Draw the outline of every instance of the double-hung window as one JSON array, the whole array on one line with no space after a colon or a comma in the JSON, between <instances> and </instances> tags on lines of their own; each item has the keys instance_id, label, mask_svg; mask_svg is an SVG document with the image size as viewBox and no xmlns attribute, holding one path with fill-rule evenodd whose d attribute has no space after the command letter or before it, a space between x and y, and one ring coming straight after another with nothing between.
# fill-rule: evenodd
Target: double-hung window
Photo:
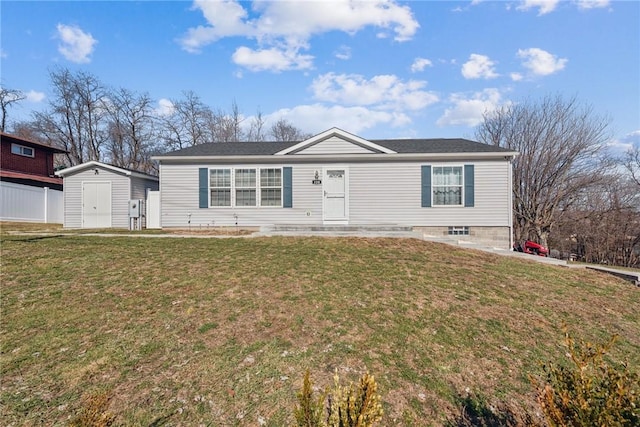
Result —
<instances>
[{"instance_id":1,"label":"double-hung window","mask_svg":"<svg viewBox=\"0 0 640 427\"><path fill-rule=\"evenodd\" d=\"M434 206L442 205L445 206L463 206L463 166L434 166L433 169L432 181L433 203Z\"/></svg>"},{"instance_id":2,"label":"double-hung window","mask_svg":"<svg viewBox=\"0 0 640 427\"><path fill-rule=\"evenodd\" d=\"M261 206L275 206L279 207L282 206L282 169L278 168L264 168L260 170L260 202Z\"/></svg>"},{"instance_id":3,"label":"double-hung window","mask_svg":"<svg viewBox=\"0 0 640 427\"><path fill-rule=\"evenodd\" d=\"M256 169L235 169L235 206L256 206Z\"/></svg>"},{"instance_id":4,"label":"double-hung window","mask_svg":"<svg viewBox=\"0 0 640 427\"><path fill-rule=\"evenodd\" d=\"M231 169L210 169L210 206L231 206Z\"/></svg>"},{"instance_id":5,"label":"double-hung window","mask_svg":"<svg viewBox=\"0 0 640 427\"><path fill-rule=\"evenodd\" d=\"M209 170L210 207L254 207L259 206L282 207L283 181L282 168L223 168Z\"/></svg>"}]
</instances>

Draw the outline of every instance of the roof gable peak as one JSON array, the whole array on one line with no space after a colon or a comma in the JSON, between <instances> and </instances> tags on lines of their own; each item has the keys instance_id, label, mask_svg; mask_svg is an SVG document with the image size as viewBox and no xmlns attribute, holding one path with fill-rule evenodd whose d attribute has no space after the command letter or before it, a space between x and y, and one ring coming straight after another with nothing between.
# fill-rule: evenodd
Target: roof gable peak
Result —
<instances>
[{"instance_id":1,"label":"roof gable peak","mask_svg":"<svg viewBox=\"0 0 640 427\"><path fill-rule=\"evenodd\" d=\"M391 154L396 152L386 147L377 144L345 131L336 127L333 127L283 150L277 152L273 155L284 155L300 153L304 150L331 138L336 137L365 149L367 149L374 153L380 153Z\"/></svg>"}]
</instances>

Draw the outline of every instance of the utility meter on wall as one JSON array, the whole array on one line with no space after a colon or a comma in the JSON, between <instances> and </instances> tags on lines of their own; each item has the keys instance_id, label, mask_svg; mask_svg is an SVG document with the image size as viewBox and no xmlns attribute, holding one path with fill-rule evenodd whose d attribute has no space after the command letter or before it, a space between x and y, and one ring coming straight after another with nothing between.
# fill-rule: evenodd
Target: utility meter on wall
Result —
<instances>
[{"instance_id":1,"label":"utility meter on wall","mask_svg":"<svg viewBox=\"0 0 640 427\"><path fill-rule=\"evenodd\" d=\"M129 217L132 218L139 218L141 214L141 200L130 200L129 203Z\"/></svg>"}]
</instances>

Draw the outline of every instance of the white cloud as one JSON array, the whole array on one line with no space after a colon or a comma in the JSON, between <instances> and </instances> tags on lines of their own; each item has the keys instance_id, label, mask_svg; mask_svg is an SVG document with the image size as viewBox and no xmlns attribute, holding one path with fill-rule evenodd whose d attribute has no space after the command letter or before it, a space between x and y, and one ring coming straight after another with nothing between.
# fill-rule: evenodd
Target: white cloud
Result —
<instances>
[{"instance_id":1,"label":"white cloud","mask_svg":"<svg viewBox=\"0 0 640 427\"><path fill-rule=\"evenodd\" d=\"M0 48L0 58L3 58L4 59L8 57L8 55L4 49Z\"/></svg>"},{"instance_id":2,"label":"white cloud","mask_svg":"<svg viewBox=\"0 0 640 427\"><path fill-rule=\"evenodd\" d=\"M433 65L431 60L425 58L417 57L414 61L411 66L411 72L415 73L416 72L422 72L426 67L430 67Z\"/></svg>"},{"instance_id":3,"label":"white cloud","mask_svg":"<svg viewBox=\"0 0 640 427\"><path fill-rule=\"evenodd\" d=\"M289 109L281 109L270 114L266 117L267 125L283 118L287 120L306 132L318 133L334 126L356 134L381 124L397 127L408 124L412 121L407 115L400 113L378 111L360 106L351 107L337 106L328 106L321 104L313 104L311 105L302 105Z\"/></svg>"},{"instance_id":4,"label":"white cloud","mask_svg":"<svg viewBox=\"0 0 640 427\"><path fill-rule=\"evenodd\" d=\"M251 36L255 35L254 29L248 23L244 22L248 14L244 7L234 0L209 1L205 0L194 0L192 10L201 10L205 18L209 24L208 26L199 26L187 29L187 34L179 42L185 50L192 53L200 52L200 48L221 38L233 36Z\"/></svg>"},{"instance_id":5,"label":"white cloud","mask_svg":"<svg viewBox=\"0 0 640 427\"><path fill-rule=\"evenodd\" d=\"M470 97L462 93L456 93L451 95L449 99L450 103L454 105L450 108L447 108L442 116L435 122L439 126L460 125L472 127L480 124L483 120L483 114L494 110L504 103L500 91L494 88L488 88L480 92L475 93Z\"/></svg>"},{"instance_id":6,"label":"white cloud","mask_svg":"<svg viewBox=\"0 0 640 427\"><path fill-rule=\"evenodd\" d=\"M516 9L526 11L534 8L538 8L538 16L543 15L551 12L555 10L560 0L524 0Z\"/></svg>"},{"instance_id":7,"label":"white cloud","mask_svg":"<svg viewBox=\"0 0 640 427\"><path fill-rule=\"evenodd\" d=\"M557 56L538 48L530 48L528 49L522 49L518 50L517 55L518 57L523 59L522 65L529 70L535 75L544 76L552 74L563 69L568 61L566 58L558 58Z\"/></svg>"},{"instance_id":8,"label":"white cloud","mask_svg":"<svg viewBox=\"0 0 640 427\"><path fill-rule=\"evenodd\" d=\"M159 116L168 116L172 114L174 112L175 108L173 102L168 99L164 98L160 98L158 102L158 107L155 109L155 113Z\"/></svg>"},{"instance_id":9,"label":"white cloud","mask_svg":"<svg viewBox=\"0 0 640 427\"><path fill-rule=\"evenodd\" d=\"M586 9L602 8L606 8L610 6L610 1L608 0L577 0L576 3L579 9L588 10Z\"/></svg>"},{"instance_id":10,"label":"white cloud","mask_svg":"<svg viewBox=\"0 0 640 427\"><path fill-rule=\"evenodd\" d=\"M283 50L276 47L265 49L253 50L247 47L242 46L237 49L232 56L232 59L235 64L242 66L252 71L261 71L268 70L278 72L294 69L307 69L312 67L313 56L299 54L297 49L289 49Z\"/></svg>"},{"instance_id":11,"label":"white cloud","mask_svg":"<svg viewBox=\"0 0 640 427\"><path fill-rule=\"evenodd\" d=\"M629 144L629 148L634 147L640 147L640 130L636 130L624 136L622 141L627 144Z\"/></svg>"},{"instance_id":12,"label":"white cloud","mask_svg":"<svg viewBox=\"0 0 640 427\"><path fill-rule=\"evenodd\" d=\"M523 79L523 75L521 73L513 72L511 73L510 74L510 78L514 81L520 81Z\"/></svg>"},{"instance_id":13,"label":"white cloud","mask_svg":"<svg viewBox=\"0 0 640 427\"><path fill-rule=\"evenodd\" d=\"M89 56L93 53L95 45L98 41L89 33L84 32L83 30L76 26L69 26L62 24L57 24L57 36L61 41L58 47L58 51L69 61L77 63L89 63L91 60Z\"/></svg>"},{"instance_id":14,"label":"white cloud","mask_svg":"<svg viewBox=\"0 0 640 427\"><path fill-rule=\"evenodd\" d=\"M31 90L27 92L26 91L25 96L27 101L30 102L34 103L38 103L42 102L45 98L45 94L43 92L33 91L35 90Z\"/></svg>"},{"instance_id":15,"label":"white cloud","mask_svg":"<svg viewBox=\"0 0 640 427\"><path fill-rule=\"evenodd\" d=\"M335 52L335 57L342 60L347 60L351 58L351 48L347 46L343 45Z\"/></svg>"},{"instance_id":16,"label":"white cloud","mask_svg":"<svg viewBox=\"0 0 640 427\"><path fill-rule=\"evenodd\" d=\"M626 152L633 149L635 147L640 147L640 130L636 130L623 136L621 139L613 139L608 141L606 145L610 153L616 156L622 156Z\"/></svg>"},{"instance_id":17,"label":"white cloud","mask_svg":"<svg viewBox=\"0 0 640 427\"><path fill-rule=\"evenodd\" d=\"M270 51L275 45L281 52L308 48L309 39L315 35L333 31L340 31L353 34L366 27L371 26L387 31L393 32L395 41L405 41L411 39L419 27L409 7L399 5L393 0L376 0L366 1L336 0L329 2L309 1L257 1L252 3L252 14L256 17L251 19L243 4L233 0L214 1L195 0L192 9L201 11L207 21L206 25L189 28L184 36L178 40L184 50L195 54L205 46L225 37L239 36L257 40L258 48L252 52Z\"/></svg>"},{"instance_id":18,"label":"white cloud","mask_svg":"<svg viewBox=\"0 0 640 427\"><path fill-rule=\"evenodd\" d=\"M495 63L487 56L478 54L471 54L469 60L462 67L461 71L463 76L467 79L476 79L480 78L489 79L500 76L495 71L494 67Z\"/></svg>"},{"instance_id":19,"label":"white cloud","mask_svg":"<svg viewBox=\"0 0 640 427\"><path fill-rule=\"evenodd\" d=\"M378 75L368 80L361 75L355 74L342 74L328 73L319 76L314 80L311 86L315 99L325 101L350 105L375 106L379 109L407 110L418 110L438 101L438 97L433 93L424 90L428 82L415 80L403 81L394 75Z\"/></svg>"}]
</instances>

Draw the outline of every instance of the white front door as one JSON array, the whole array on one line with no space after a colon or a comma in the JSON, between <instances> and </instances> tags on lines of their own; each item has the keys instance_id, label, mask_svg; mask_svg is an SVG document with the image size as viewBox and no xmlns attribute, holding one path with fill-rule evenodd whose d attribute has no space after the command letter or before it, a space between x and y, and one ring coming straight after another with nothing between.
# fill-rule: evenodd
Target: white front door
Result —
<instances>
[{"instance_id":1,"label":"white front door","mask_svg":"<svg viewBox=\"0 0 640 427\"><path fill-rule=\"evenodd\" d=\"M107 228L111 227L111 182L82 182L82 228Z\"/></svg>"},{"instance_id":2,"label":"white front door","mask_svg":"<svg viewBox=\"0 0 640 427\"><path fill-rule=\"evenodd\" d=\"M345 167L336 167L334 168L324 168L323 181L323 221L346 223L348 219L348 169Z\"/></svg>"}]
</instances>

